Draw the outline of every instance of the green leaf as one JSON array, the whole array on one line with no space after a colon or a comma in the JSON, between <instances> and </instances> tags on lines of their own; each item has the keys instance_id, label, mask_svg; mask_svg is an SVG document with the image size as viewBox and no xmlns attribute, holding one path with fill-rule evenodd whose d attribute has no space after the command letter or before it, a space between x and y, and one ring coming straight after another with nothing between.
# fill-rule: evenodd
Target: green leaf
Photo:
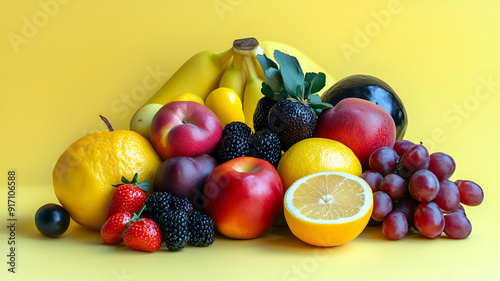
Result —
<instances>
[{"instance_id":1,"label":"green leaf","mask_svg":"<svg viewBox=\"0 0 500 281\"><path fill-rule=\"evenodd\" d=\"M297 99L302 98L302 99L304 98L304 94L303 85L297 85L296 88L295 96Z\"/></svg>"},{"instance_id":2,"label":"green leaf","mask_svg":"<svg viewBox=\"0 0 500 281\"><path fill-rule=\"evenodd\" d=\"M322 103L322 101L319 95L315 94L311 95L310 94L309 99L310 103L314 105L314 104L318 104Z\"/></svg>"},{"instance_id":3,"label":"green leaf","mask_svg":"<svg viewBox=\"0 0 500 281\"><path fill-rule=\"evenodd\" d=\"M305 75L305 83L306 81L308 85L312 85L311 84L313 80L317 74L312 72L307 72Z\"/></svg>"},{"instance_id":4,"label":"green leaf","mask_svg":"<svg viewBox=\"0 0 500 281\"><path fill-rule=\"evenodd\" d=\"M307 97L310 95L311 91L311 85L313 81L317 74L312 72L309 72L305 74L304 84L305 88L305 96Z\"/></svg>"},{"instance_id":5,"label":"green leaf","mask_svg":"<svg viewBox=\"0 0 500 281\"><path fill-rule=\"evenodd\" d=\"M310 107L319 109L328 109L334 107L330 104L326 103L321 103L317 104L311 104Z\"/></svg>"},{"instance_id":6,"label":"green leaf","mask_svg":"<svg viewBox=\"0 0 500 281\"><path fill-rule=\"evenodd\" d=\"M264 54L259 54L256 56L259 63L260 65L264 71L264 73L267 69L272 68L278 69L278 65Z\"/></svg>"},{"instance_id":7,"label":"green leaf","mask_svg":"<svg viewBox=\"0 0 500 281\"><path fill-rule=\"evenodd\" d=\"M281 92L283 88L283 82L282 77L280 71L276 68L271 68L273 67L269 68L264 72L268 86L275 92Z\"/></svg>"},{"instance_id":8,"label":"green leaf","mask_svg":"<svg viewBox=\"0 0 500 281\"><path fill-rule=\"evenodd\" d=\"M264 82L262 82L262 85L261 92L264 96L273 97L276 93L271 89L269 85Z\"/></svg>"},{"instance_id":9,"label":"green leaf","mask_svg":"<svg viewBox=\"0 0 500 281\"><path fill-rule=\"evenodd\" d=\"M287 95L286 92L281 92L279 93L275 93L273 97L272 95L273 100L277 101L281 101L282 100L287 99Z\"/></svg>"},{"instance_id":10,"label":"green leaf","mask_svg":"<svg viewBox=\"0 0 500 281\"><path fill-rule=\"evenodd\" d=\"M278 50L274 50L274 56L278 64L279 64L285 90L288 94L295 95L297 90L297 86L303 87L304 83L304 75L302 70L298 61L295 57L289 55L281 52Z\"/></svg>"},{"instance_id":11,"label":"green leaf","mask_svg":"<svg viewBox=\"0 0 500 281\"><path fill-rule=\"evenodd\" d=\"M311 95L312 94L319 92L326 84L326 75L323 73L318 73L318 74L314 76L311 82L310 91Z\"/></svg>"},{"instance_id":12,"label":"green leaf","mask_svg":"<svg viewBox=\"0 0 500 281\"><path fill-rule=\"evenodd\" d=\"M323 110L328 109L333 107L332 105L328 103L322 102L321 98L318 94L314 94L309 96L309 106L313 109L317 116L319 116Z\"/></svg>"},{"instance_id":13,"label":"green leaf","mask_svg":"<svg viewBox=\"0 0 500 281\"><path fill-rule=\"evenodd\" d=\"M333 108L333 105L332 105L328 103L320 103L316 105L323 109Z\"/></svg>"}]
</instances>

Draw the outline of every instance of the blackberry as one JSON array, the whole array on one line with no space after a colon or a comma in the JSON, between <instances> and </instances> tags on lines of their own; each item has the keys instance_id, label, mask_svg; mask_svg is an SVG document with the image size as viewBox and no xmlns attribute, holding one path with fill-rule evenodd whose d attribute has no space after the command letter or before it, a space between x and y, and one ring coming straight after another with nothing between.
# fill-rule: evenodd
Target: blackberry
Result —
<instances>
[{"instance_id":1,"label":"blackberry","mask_svg":"<svg viewBox=\"0 0 500 281\"><path fill-rule=\"evenodd\" d=\"M313 136L317 121L316 115L311 110L311 108L300 102L296 102L289 100L282 100L270 109L268 120L270 129L277 134L281 142L283 151L287 150L294 144L299 141Z\"/></svg>"},{"instance_id":2,"label":"blackberry","mask_svg":"<svg viewBox=\"0 0 500 281\"><path fill-rule=\"evenodd\" d=\"M175 210L180 210L184 212L190 212L193 210L193 206L188 199L184 198L179 198L172 195L166 192L156 192L150 195L149 195L145 203L146 207L144 213L157 223L159 223L159 220L162 214L168 211Z\"/></svg>"},{"instance_id":3,"label":"blackberry","mask_svg":"<svg viewBox=\"0 0 500 281\"><path fill-rule=\"evenodd\" d=\"M248 155L250 146L250 139L248 135L243 134L239 134L233 135L229 134L222 138L219 143L217 151L217 157L220 165L221 164L235 158Z\"/></svg>"},{"instance_id":4,"label":"blackberry","mask_svg":"<svg viewBox=\"0 0 500 281\"><path fill-rule=\"evenodd\" d=\"M279 138L276 133L272 132L269 129L265 129L254 134L250 136L251 142L249 156L250 156L266 160L271 163L276 168L281 156L281 143Z\"/></svg>"},{"instance_id":5,"label":"blackberry","mask_svg":"<svg viewBox=\"0 0 500 281\"><path fill-rule=\"evenodd\" d=\"M183 211L187 213L189 213L193 211L193 206L189 199L176 197L173 196L170 202L169 210L176 211Z\"/></svg>"},{"instance_id":6,"label":"blackberry","mask_svg":"<svg viewBox=\"0 0 500 281\"><path fill-rule=\"evenodd\" d=\"M190 236L189 243L195 246L201 247L205 247L210 245L215 241L214 234L214 223L212 219L208 216L199 212L193 212L188 215L189 222Z\"/></svg>"},{"instance_id":7,"label":"blackberry","mask_svg":"<svg viewBox=\"0 0 500 281\"><path fill-rule=\"evenodd\" d=\"M265 96L258 101L253 117L254 128L255 132L257 132L269 128L268 121L268 116L270 109L278 102L273 99L273 98L266 96Z\"/></svg>"},{"instance_id":8,"label":"blackberry","mask_svg":"<svg viewBox=\"0 0 500 281\"><path fill-rule=\"evenodd\" d=\"M186 246L190 239L189 230L189 223L188 214L183 211L178 210L176 211L168 211L163 213L160 217L158 225L162 233L163 239L166 243L167 248L171 251L177 251L181 250Z\"/></svg>"},{"instance_id":9,"label":"blackberry","mask_svg":"<svg viewBox=\"0 0 500 281\"><path fill-rule=\"evenodd\" d=\"M229 123L224 127L222 134L222 138L228 135L244 135L249 136L251 133L251 128L246 124L242 122L236 121Z\"/></svg>"}]
</instances>

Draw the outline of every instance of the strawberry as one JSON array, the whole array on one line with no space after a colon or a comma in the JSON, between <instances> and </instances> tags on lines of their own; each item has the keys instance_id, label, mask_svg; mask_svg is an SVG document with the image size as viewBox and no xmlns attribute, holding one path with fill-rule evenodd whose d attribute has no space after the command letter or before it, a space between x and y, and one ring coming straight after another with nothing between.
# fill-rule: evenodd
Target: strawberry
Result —
<instances>
[{"instance_id":1,"label":"strawberry","mask_svg":"<svg viewBox=\"0 0 500 281\"><path fill-rule=\"evenodd\" d=\"M122 213L117 213L108 218L102 227L100 233L101 233L101 237L104 243L108 245L112 245L120 243L122 240L122 235L127 225L133 218L133 214L129 212L124 212Z\"/></svg>"},{"instance_id":2,"label":"strawberry","mask_svg":"<svg viewBox=\"0 0 500 281\"><path fill-rule=\"evenodd\" d=\"M124 177L121 178L123 184L112 185L117 187L112 196L110 203L108 207L107 218L108 218L117 213L129 212L132 213L139 213L141 209L145 203L147 196L146 192L149 190L150 185L147 181L137 182L138 175L137 172L131 182Z\"/></svg>"},{"instance_id":3,"label":"strawberry","mask_svg":"<svg viewBox=\"0 0 500 281\"><path fill-rule=\"evenodd\" d=\"M160 230L158 226L153 220L146 218L141 218L136 215L132 220L130 224L126 229L123 236L123 240L126 245L130 248L137 250L144 251L154 251L158 249L161 245L161 234Z\"/></svg>"}]
</instances>

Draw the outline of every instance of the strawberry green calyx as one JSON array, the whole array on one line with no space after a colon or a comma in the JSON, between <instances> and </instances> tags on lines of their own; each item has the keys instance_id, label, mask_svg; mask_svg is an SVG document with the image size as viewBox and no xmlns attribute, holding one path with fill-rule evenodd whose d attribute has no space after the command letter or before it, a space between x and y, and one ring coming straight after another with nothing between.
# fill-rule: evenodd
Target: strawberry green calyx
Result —
<instances>
[{"instance_id":1,"label":"strawberry green calyx","mask_svg":"<svg viewBox=\"0 0 500 281\"><path fill-rule=\"evenodd\" d=\"M111 186L118 187L124 185L131 185L136 187L146 192L148 191L150 187L150 183L146 181L138 182L137 183L138 175L136 172L132 180L132 181L127 180L123 175L121 179L121 181L124 183L120 184L113 185Z\"/></svg>"},{"instance_id":2,"label":"strawberry green calyx","mask_svg":"<svg viewBox=\"0 0 500 281\"><path fill-rule=\"evenodd\" d=\"M146 205L144 205L138 213L134 213L132 219L129 221L127 223L120 237L120 239L123 239L123 237L126 231L132 223L140 221L144 219L141 217L142 213L146 208Z\"/></svg>"},{"instance_id":3,"label":"strawberry green calyx","mask_svg":"<svg viewBox=\"0 0 500 281\"><path fill-rule=\"evenodd\" d=\"M331 104L322 102L321 98L317 93L326 85L326 74L319 72L320 73L309 72L304 74L298 61L295 57L289 55L275 49L274 54L277 64L265 55L257 55L257 58L264 72L267 82L263 82L261 91L264 96L270 97L277 101L283 100L287 99L294 102L299 102L310 108L313 113L317 116L325 109L332 108Z\"/></svg>"}]
</instances>

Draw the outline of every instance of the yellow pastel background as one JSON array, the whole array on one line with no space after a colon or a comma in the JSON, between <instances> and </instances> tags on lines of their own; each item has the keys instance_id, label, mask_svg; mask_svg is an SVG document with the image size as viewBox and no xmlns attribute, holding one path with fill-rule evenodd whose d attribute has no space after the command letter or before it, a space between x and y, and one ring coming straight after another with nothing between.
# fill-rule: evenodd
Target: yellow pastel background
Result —
<instances>
[{"instance_id":1,"label":"yellow pastel background","mask_svg":"<svg viewBox=\"0 0 500 281\"><path fill-rule=\"evenodd\" d=\"M497 254L500 250L498 239L499 190L497 178L500 130L500 62L499 3L492 1L269 1L234 0L183 1L43 0L0 0L0 35L0 152L2 181L0 196L0 280L119 280L178 279L241 280L441 280L500 280ZM424 142L431 152L444 151L453 156L458 166L453 179L472 179L483 187L486 197L482 206L466 208L474 230L468 239L457 241L444 238L432 240L413 235L397 242L386 241L378 228L369 228L355 240L340 247L326 249L310 247L302 243L286 230L273 230L260 239L237 241L219 237L214 245L205 249L189 248L177 253L162 251L150 254L101 245L100 236L74 224L61 239L45 239L36 230L33 219L36 209L43 204L56 201L52 188L52 169L59 156L72 142L90 132L105 128L98 115L104 115L119 129L127 129L132 114L191 56L201 50L226 51L235 39L251 36L290 44L307 54L338 79L351 74L369 74L381 78L393 87L403 100L410 118L406 139ZM18 177L16 204L17 274L8 273L7 174L8 169L16 169Z\"/></svg>"}]
</instances>

